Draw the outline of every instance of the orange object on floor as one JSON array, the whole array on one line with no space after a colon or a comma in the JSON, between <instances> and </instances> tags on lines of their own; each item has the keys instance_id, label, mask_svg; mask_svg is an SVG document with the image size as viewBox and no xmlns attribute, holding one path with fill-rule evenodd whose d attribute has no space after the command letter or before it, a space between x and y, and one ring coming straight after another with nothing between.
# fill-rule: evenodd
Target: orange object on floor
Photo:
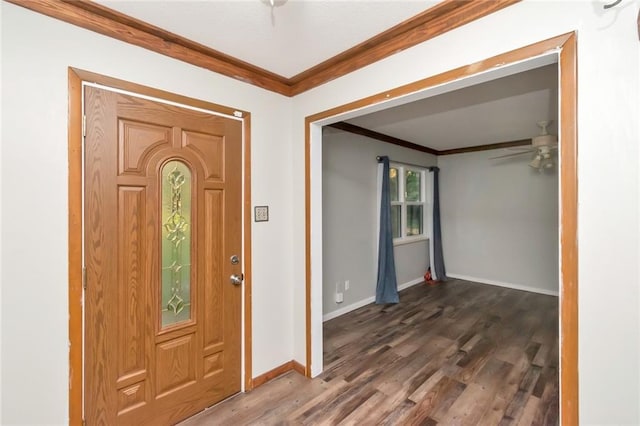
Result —
<instances>
[{"instance_id":1,"label":"orange object on floor","mask_svg":"<svg viewBox=\"0 0 640 426\"><path fill-rule=\"evenodd\" d=\"M430 286L434 286L439 284L439 281L435 280L432 279L431 270L429 267L428 269L424 276L425 281L425 285L426 284Z\"/></svg>"}]
</instances>

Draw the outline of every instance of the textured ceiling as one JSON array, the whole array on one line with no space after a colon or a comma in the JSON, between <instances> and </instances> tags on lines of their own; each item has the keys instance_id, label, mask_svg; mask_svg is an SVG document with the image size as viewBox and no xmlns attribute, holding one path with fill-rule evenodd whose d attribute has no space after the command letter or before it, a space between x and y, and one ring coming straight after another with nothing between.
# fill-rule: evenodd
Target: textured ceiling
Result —
<instances>
[{"instance_id":1,"label":"textured ceiling","mask_svg":"<svg viewBox=\"0 0 640 426\"><path fill-rule=\"evenodd\" d=\"M141 0L131 1L97 0L100 4L174 33L287 78L294 76L406 20L431 7L440 1L408 0L321 0L288 0L283 4L283 0L275 0L276 7L272 9L268 0L207 0L201 1L183 0L173 1Z\"/></svg>"}]
</instances>

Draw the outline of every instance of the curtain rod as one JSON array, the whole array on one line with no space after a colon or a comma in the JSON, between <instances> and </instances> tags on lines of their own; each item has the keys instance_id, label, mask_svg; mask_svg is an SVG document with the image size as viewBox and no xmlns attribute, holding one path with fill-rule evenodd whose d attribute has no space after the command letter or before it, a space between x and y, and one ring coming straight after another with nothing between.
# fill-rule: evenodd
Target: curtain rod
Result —
<instances>
[{"instance_id":1,"label":"curtain rod","mask_svg":"<svg viewBox=\"0 0 640 426\"><path fill-rule=\"evenodd\" d=\"M435 166L429 166L414 164L405 162L397 161L389 159L389 161L395 163L404 165L409 166L417 167L429 170L430 171L434 170L435 169L439 169ZM376 156L376 161L380 162L382 158L381 156Z\"/></svg>"}]
</instances>

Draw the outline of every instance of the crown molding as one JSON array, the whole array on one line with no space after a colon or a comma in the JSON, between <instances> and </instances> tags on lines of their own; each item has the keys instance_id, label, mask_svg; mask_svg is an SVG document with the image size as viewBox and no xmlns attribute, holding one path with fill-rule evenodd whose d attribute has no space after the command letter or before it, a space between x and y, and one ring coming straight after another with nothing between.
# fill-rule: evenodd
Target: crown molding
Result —
<instances>
[{"instance_id":1,"label":"crown molding","mask_svg":"<svg viewBox=\"0 0 640 426\"><path fill-rule=\"evenodd\" d=\"M93 2L84 0L5 0L5 1L54 18L209 70L289 97L299 94L418 44L516 3L521 0L445 0L417 15L374 37L291 78L286 78L165 30Z\"/></svg>"},{"instance_id":2,"label":"crown molding","mask_svg":"<svg viewBox=\"0 0 640 426\"><path fill-rule=\"evenodd\" d=\"M291 91L287 79L167 31L90 1L58 0L5 0L5 1L77 26L165 55L268 90L289 96Z\"/></svg>"},{"instance_id":3,"label":"crown molding","mask_svg":"<svg viewBox=\"0 0 640 426\"><path fill-rule=\"evenodd\" d=\"M529 139L525 139L503 142L488 144L465 147L452 149L442 150L438 151L438 156L445 155L449 155L465 153L491 150L500 149L523 146L530 146L532 141L530 138Z\"/></svg>"},{"instance_id":4,"label":"crown molding","mask_svg":"<svg viewBox=\"0 0 640 426\"><path fill-rule=\"evenodd\" d=\"M336 129L355 134L414 150L427 153L438 156L499 149L531 145L531 139L524 139L497 143L480 145L452 149L442 150L438 150L422 145L411 142L371 130L345 122L336 122L327 126Z\"/></svg>"},{"instance_id":5,"label":"crown molding","mask_svg":"<svg viewBox=\"0 0 640 426\"><path fill-rule=\"evenodd\" d=\"M380 34L293 77L289 80L292 90L292 95L299 94L383 59L411 47L490 14L520 1L521 0L445 0L440 3Z\"/></svg>"},{"instance_id":6,"label":"crown molding","mask_svg":"<svg viewBox=\"0 0 640 426\"><path fill-rule=\"evenodd\" d=\"M429 147L421 145L391 136L377 132L355 125L345 122L336 122L327 126L347 132L367 137L384 142L426 153L434 155L438 155L438 151Z\"/></svg>"}]
</instances>

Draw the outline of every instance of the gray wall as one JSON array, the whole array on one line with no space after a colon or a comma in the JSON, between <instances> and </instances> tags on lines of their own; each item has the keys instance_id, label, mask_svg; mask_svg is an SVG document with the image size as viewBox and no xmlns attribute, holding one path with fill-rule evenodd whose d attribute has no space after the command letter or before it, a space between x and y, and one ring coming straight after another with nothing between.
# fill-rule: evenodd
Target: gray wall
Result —
<instances>
[{"instance_id":1,"label":"gray wall","mask_svg":"<svg viewBox=\"0 0 640 426\"><path fill-rule=\"evenodd\" d=\"M373 297L375 293L377 266L377 224L379 219L377 209L377 168L376 155L387 155L393 160L429 166L436 163L435 156L389 144L365 137L325 127L323 134L323 291L323 315ZM428 240L397 246L395 252L398 286L422 277L429 265L428 252ZM336 283L339 283L339 290L343 292L345 280L350 280L350 289L344 292L344 302L339 304L335 303Z\"/></svg>"},{"instance_id":2,"label":"gray wall","mask_svg":"<svg viewBox=\"0 0 640 426\"><path fill-rule=\"evenodd\" d=\"M557 294L559 282L558 273L558 177L555 169L550 173L540 173L527 166L530 156L526 155L498 160L488 158L509 153L506 149L437 157L441 173L440 185L443 241L443 249L448 274L475 278L481 281L505 284L546 293Z\"/></svg>"}]
</instances>

